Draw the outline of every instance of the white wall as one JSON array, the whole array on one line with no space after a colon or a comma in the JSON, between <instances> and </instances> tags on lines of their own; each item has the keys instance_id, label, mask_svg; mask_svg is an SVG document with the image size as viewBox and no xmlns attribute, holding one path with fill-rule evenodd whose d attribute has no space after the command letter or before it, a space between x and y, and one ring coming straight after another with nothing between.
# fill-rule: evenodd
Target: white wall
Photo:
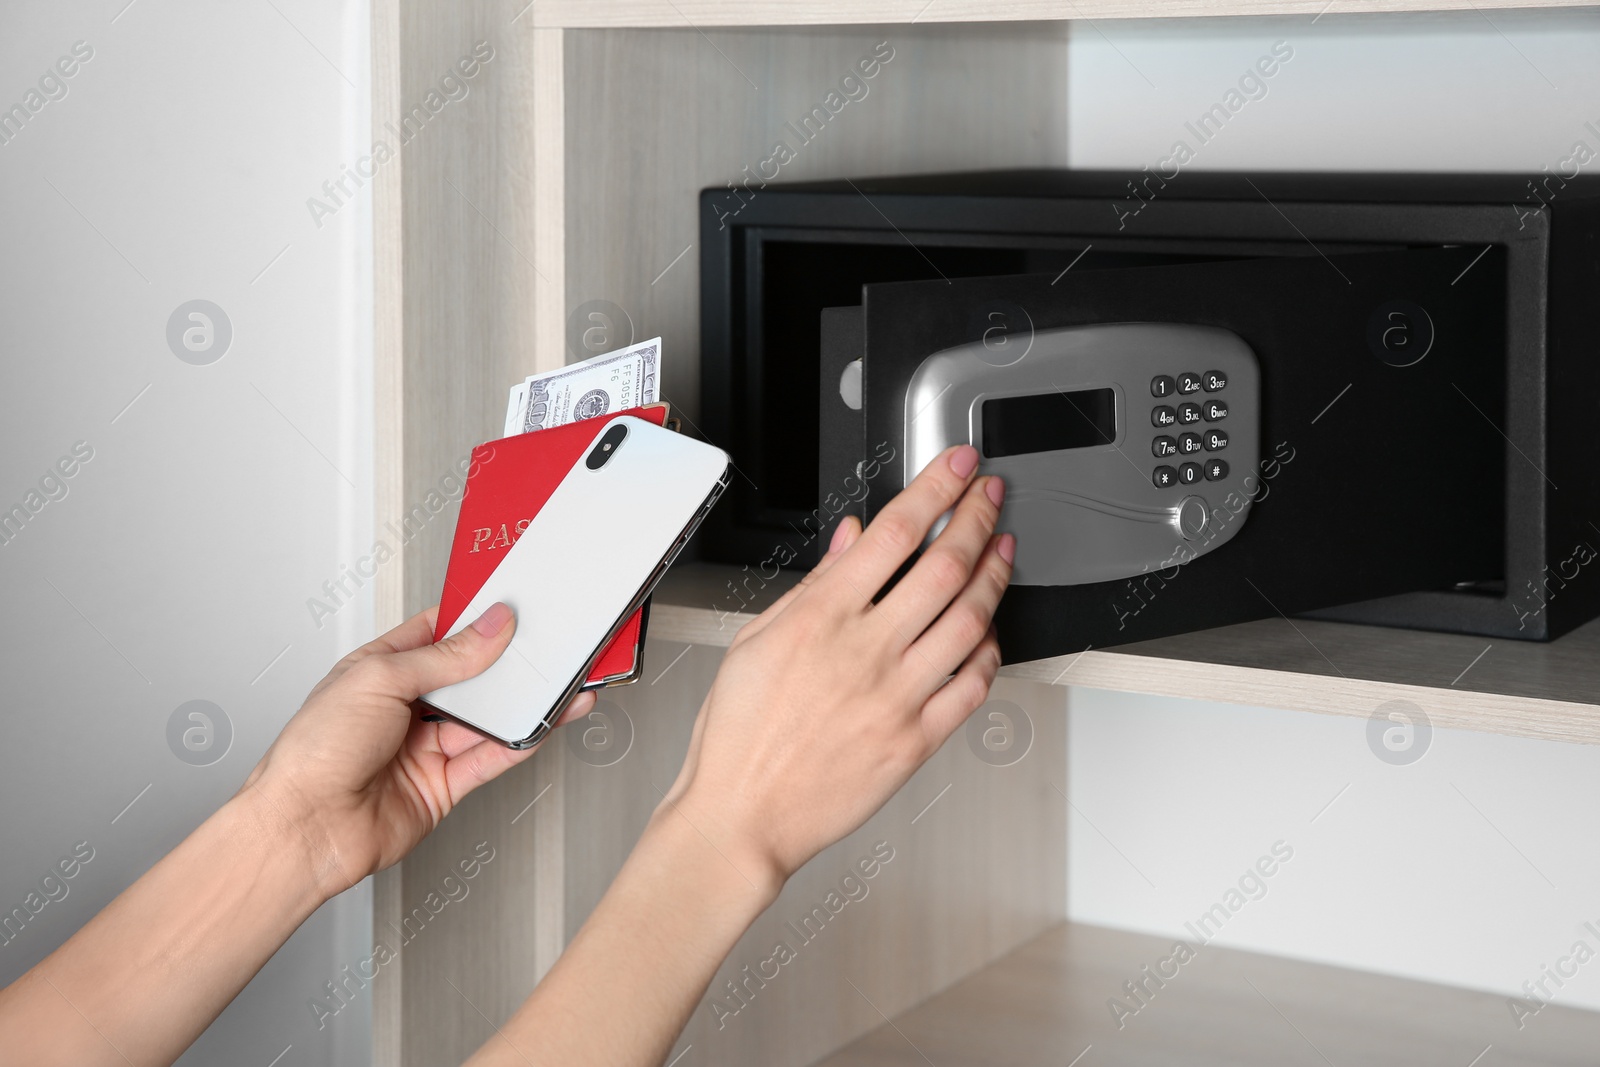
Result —
<instances>
[{"instance_id":1,"label":"white wall","mask_svg":"<svg viewBox=\"0 0 1600 1067\"><path fill-rule=\"evenodd\" d=\"M192 0L9 0L0 16L0 108L17 103L80 40L93 54L0 150L0 511L24 504L50 467L82 440L94 455L0 550L0 597L7 619L0 655L6 742L0 753L0 912L21 905L50 866L84 840L95 858L0 951L0 983L8 982L64 939L230 795L318 676L372 626L370 602L360 596L318 629L305 602L371 539L370 214L363 198L317 229L304 203L368 138L367 14L362 0L218 4ZM363 1062L371 1041L364 1003L317 1033L307 1003L325 978L370 946L370 901L361 887L318 913L183 1060L185 1064L247 1064L289 1066ZM221 306L232 326L231 346L209 366L182 362L167 345L167 321L178 305L200 297ZM179 705L200 698L221 707L235 732L226 754L206 767L183 762L167 744L168 719Z\"/></svg>"},{"instance_id":2,"label":"white wall","mask_svg":"<svg viewBox=\"0 0 1600 1067\"><path fill-rule=\"evenodd\" d=\"M1071 695L1069 912L1077 920L1179 935L1280 838L1295 850L1256 900L1223 926L1220 943L1513 994L1582 938L1600 948L1581 922L1600 924L1600 858L1593 847L1593 814L1600 809L1600 749L1438 730L1422 760L1405 767L1384 763L1368 748L1366 721L1082 690ZM1195 168L1509 170L1536 174L1570 156L1576 140L1600 151L1600 87L1600 14L1522 15L1468 13L1456 16L1219 21L1205 24L1113 23L1075 27L1071 37L1070 162L1077 167L1139 168L1167 155L1186 122L1222 96L1275 41L1289 41L1295 56L1193 161ZM1555 995L1557 1003L1600 1009L1600 964L1590 964Z\"/></svg>"}]
</instances>

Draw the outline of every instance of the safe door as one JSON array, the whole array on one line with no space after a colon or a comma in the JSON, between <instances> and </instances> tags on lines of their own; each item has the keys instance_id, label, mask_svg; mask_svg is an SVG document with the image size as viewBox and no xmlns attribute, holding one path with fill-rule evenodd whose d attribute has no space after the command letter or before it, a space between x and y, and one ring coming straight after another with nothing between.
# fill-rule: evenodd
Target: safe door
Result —
<instances>
[{"instance_id":1,"label":"safe door","mask_svg":"<svg viewBox=\"0 0 1600 1067\"><path fill-rule=\"evenodd\" d=\"M863 286L861 306L823 312L820 513L830 521L853 510L868 520L931 459L951 444L971 443L982 455L980 471L1005 477L1008 497L1000 528L1018 535L1017 573L996 617L1005 658L1021 661L1427 589L1496 587L1504 574L1504 264L1499 249L1432 248L1351 255L1301 257Z\"/></svg>"}]
</instances>

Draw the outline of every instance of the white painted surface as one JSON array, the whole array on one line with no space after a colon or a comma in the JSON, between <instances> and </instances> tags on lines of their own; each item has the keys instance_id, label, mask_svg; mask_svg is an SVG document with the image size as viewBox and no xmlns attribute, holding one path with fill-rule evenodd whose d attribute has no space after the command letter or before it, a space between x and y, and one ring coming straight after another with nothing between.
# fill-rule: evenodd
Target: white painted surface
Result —
<instances>
[{"instance_id":1,"label":"white painted surface","mask_svg":"<svg viewBox=\"0 0 1600 1067\"><path fill-rule=\"evenodd\" d=\"M57 945L229 796L317 678L372 627L369 600L361 590L318 628L305 601L371 544L370 216L363 196L316 229L305 201L368 141L367 11L362 0L215 5L192 0L102 0L70 6L34 0L7 4L0 24L0 107L15 103L78 40L94 54L0 151L0 510L16 505L75 441L87 442L94 456L0 551L0 592L9 622L0 654L7 742L0 754L0 909L10 911L74 842L89 841L95 859L0 952L0 984L9 981ZM288 1066L363 1062L370 1039L364 1000L318 1032L308 1002L335 970L370 950L370 902L363 886L318 913L181 1062L188 1064L252 1064ZM210 766L189 766L169 750L165 727L175 707L198 698L221 706L236 731L228 753ZM219 304L232 324L232 344L220 360L202 367L178 360L165 340L168 315L195 297Z\"/></svg>"},{"instance_id":2,"label":"white painted surface","mask_svg":"<svg viewBox=\"0 0 1600 1067\"><path fill-rule=\"evenodd\" d=\"M1276 42L1285 42L1294 53L1226 123L1221 133L1200 147L1192 168L1298 170L1515 170L1535 174L1569 156L1573 141L1587 137L1591 148L1600 150L1600 141L1583 123L1600 119L1600 12L1554 13L1470 12L1430 15L1340 17L1336 2L1322 19L1222 19L1202 21L1106 22L1072 27L1069 48L1069 149L1072 167L1140 167L1165 157L1188 123L1219 101Z\"/></svg>"},{"instance_id":3,"label":"white painted surface","mask_svg":"<svg viewBox=\"0 0 1600 1067\"><path fill-rule=\"evenodd\" d=\"M1412 766L1389 766L1368 749L1365 721L1075 689L1070 723L1069 909L1073 919L1179 935L1280 838L1296 854L1220 932L1221 943L1512 994L1584 939L1600 951L1600 938L1579 924L1600 921L1600 860L1587 845L1600 793L1600 750L1463 732L1435 732L1429 752ZM1169 154L1174 138L1278 41L1289 41L1294 55L1195 157L1194 168L1461 170L1514 170L1534 176L1568 158L1579 139L1600 151L1600 81L1600 14L1339 17L1335 8L1319 20L1218 20L1207 24L1111 23L1074 27L1071 39L1070 153L1073 166L1139 169ZM1600 1009L1600 962L1591 962L1561 989L1546 981L1556 1003Z\"/></svg>"},{"instance_id":4,"label":"white painted surface","mask_svg":"<svg viewBox=\"0 0 1600 1067\"><path fill-rule=\"evenodd\" d=\"M1461 731L1435 731L1425 756L1409 766L1389 766L1368 748L1366 720L1074 689L1069 726L1069 906L1074 919L1198 940L1184 925L1201 917L1275 841L1286 841L1294 856L1265 881L1266 891L1222 923L1220 944L1513 994L1582 938L1597 949L1600 937L1581 926L1587 920L1600 929L1600 858L1588 844L1590 815L1600 803L1600 749ZM1593 962L1553 993L1557 1004L1600 1009L1600 962Z\"/></svg>"}]
</instances>

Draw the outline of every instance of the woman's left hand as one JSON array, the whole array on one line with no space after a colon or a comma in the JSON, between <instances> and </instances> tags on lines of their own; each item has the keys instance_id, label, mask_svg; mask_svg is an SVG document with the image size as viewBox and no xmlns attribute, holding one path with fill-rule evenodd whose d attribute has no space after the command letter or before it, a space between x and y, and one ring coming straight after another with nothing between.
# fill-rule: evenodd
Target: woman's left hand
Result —
<instances>
[{"instance_id":1,"label":"woman's left hand","mask_svg":"<svg viewBox=\"0 0 1600 1067\"><path fill-rule=\"evenodd\" d=\"M508 646L516 624L509 607L496 603L468 627L436 644L431 640L438 607L428 609L342 659L315 688L249 776L240 794L253 793L295 826L320 859L318 875L330 897L402 859L472 790L529 758L536 749L513 750L458 723L424 721L425 706L415 703L423 693L473 677L489 667ZM596 697L584 692L566 711L561 721L587 714Z\"/></svg>"}]
</instances>

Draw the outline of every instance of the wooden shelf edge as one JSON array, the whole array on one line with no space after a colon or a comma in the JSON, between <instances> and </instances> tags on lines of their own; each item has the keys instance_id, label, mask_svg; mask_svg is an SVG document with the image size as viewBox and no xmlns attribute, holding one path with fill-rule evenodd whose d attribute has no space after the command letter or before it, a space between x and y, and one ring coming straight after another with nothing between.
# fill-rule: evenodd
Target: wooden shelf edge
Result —
<instances>
[{"instance_id":1,"label":"wooden shelf edge","mask_svg":"<svg viewBox=\"0 0 1600 1067\"><path fill-rule=\"evenodd\" d=\"M1328 674L1323 661L1307 649L1306 671L1223 662L1211 657L1181 658L1162 654L1159 642L1148 642L1135 651L1094 650L1003 667L1002 675L1055 685L1069 685L1364 718L1388 701L1408 701L1422 710L1432 725L1569 743L1600 744L1600 707L1586 699L1557 699L1536 694L1536 684L1549 688L1549 673L1563 669L1546 664L1556 646L1506 642L1502 657L1527 661L1525 683L1530 691L1495 691L1488 686L1476 687L1470 675L1464 684L1410 684L1393 678L1394 665L1374 666L1340 654L1346 674ZM788 571L765 583L750 570L695 562L672 570L653 598L649 631L651 639L726 648L741 628L798 580ZM1383 650L1454 642L1473 647L1478 639L1326 622L1303 622L1295 633L1356 635ZM1255 645L1259 632L1240 626L1226 650L1228 659L1282 660L1281 651ZM1600 630L1592 626L1561 640L1586 643L1600 640ZM1501 685L1515 670L1494 676L1484 670L1481 676Z\"/></svg>"},{"instance_id":2,"label":"wooden shelf edge","mask_svg":"<svg viewBox=\"0 0 1600 1067\"><path fill-rule=\"evenodd\" d=\"M1112 652L1092 651L1010 666L1001 673L1032 680L1105 689L1366 718L1387 701L1407 701L1422 709L1433 727L1448 727L1539 739L1588 744L1600 744L1600 710L1589 704L1356 678L1347 678Z\"/></svg>"},{"instance_id":3,"label":"wooden shelf edge","mask_svg":"<svg viewBox=\"0 0 1600 1067\"><path fill-rule=\"evenodd\" d=\"M1330 7L1326 0L1169 0L1160 4L1141 0L1011 0L1005 4L982 0L819 0L802 4L787 0L545 0L532 11L534 25L541 28L674 28L692 31L708 27L809 26L1155 18L1281 15L1318 17ZM1339 0L1335 14L1462 11L1476 10L1467 0ZM1495 0L1493 9L1553 9L1589 6L1587 0Z\"/></svg>"}]
</instances>

